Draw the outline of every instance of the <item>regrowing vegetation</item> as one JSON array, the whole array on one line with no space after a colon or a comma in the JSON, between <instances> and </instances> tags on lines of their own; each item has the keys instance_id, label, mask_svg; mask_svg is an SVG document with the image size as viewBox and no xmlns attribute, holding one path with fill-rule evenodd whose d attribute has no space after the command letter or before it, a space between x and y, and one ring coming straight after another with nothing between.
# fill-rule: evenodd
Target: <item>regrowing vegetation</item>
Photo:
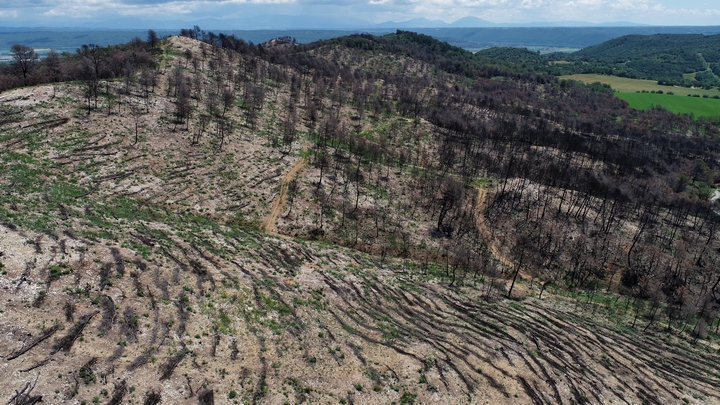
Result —
<instances>
[{"instance_id":1,"label":"regrowing vegetation","mask_svg":"<svg viewBox=\"0 0 720 405\"><path fill-rule=\"evenodd\" d=\"M151 30L147 39L105 49L88 44L74 53L37 60L25 47L0 75L0 170L1 394L8 403L370 403L719 403L718 331L720 327L719 216L713 197L720 172L720 129L710 120L696 120L660 109L632 110L603 86L564 81L494 55L475 55L423 35L402 31L386 36L357 35L301 45L286 37L258 45L195 27L161 40Z\"/></svg>"}]
</instances>

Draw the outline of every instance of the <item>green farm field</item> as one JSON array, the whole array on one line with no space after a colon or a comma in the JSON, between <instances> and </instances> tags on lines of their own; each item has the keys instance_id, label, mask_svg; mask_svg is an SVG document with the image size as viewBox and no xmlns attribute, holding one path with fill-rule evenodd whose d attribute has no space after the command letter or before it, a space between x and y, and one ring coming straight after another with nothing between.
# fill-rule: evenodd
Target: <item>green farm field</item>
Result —
<instances>
[{"instance_id":1,"label":"green farm field","mask_svg":"<svg viewBox=\"0 0 720 405\"><path fill-rule=\"evenodd\" d=\"M660 105L670 111L680 114L692 114L697 117L704 116L720 116L720 100L712 98L701 98L705 96L710 97L720 96L718 89L705 90L705 89L658 85L655 81L649 80L633 79L595 74L575 74L577 75L560 76L561 79L574 80L587 83L599 82L610 85L615 91L616 96L629 102L630 107L641 110ZM663 94L658 94L657 91L663 91ZM691 95L700 97L687 97ZM674 94L666 94L670 92Z\"/></svg>"},{"instance_id":2,"label":"green farm field","mask_svg":"<svg viewBox=\"0 0 720 405\"><path fill-rule=\"evenodd\" d=\"M693 114L698 117L703 116L720 116L720 99L704 98L652 93L630 93L620 92L615 95L629 102L630 107L641 110L647 109L653 106L661 105L668 110L680 114Z\"/></svg>"},{"instance_id":3,"label":"green farm field","mask_svg":"<svg viewBox=\"0 0 720 405\"><path fill-rule=\"evenodd\" d=\"M593 83L598 82L609 85L615 90L622 93L633 93L639 91L662 91L666 94L669 90L677 95L686 96L689 94L702 96L705 95L712 97L716 95L720 95L720 91L716 89L707 90L699 88L688 88L676 86L669 86L659 85L656 81L650 80L634 79L596 74L576 74L574 75L559 76L559 79L574 80L586 83Z\"/></svg>"}]
</instances>

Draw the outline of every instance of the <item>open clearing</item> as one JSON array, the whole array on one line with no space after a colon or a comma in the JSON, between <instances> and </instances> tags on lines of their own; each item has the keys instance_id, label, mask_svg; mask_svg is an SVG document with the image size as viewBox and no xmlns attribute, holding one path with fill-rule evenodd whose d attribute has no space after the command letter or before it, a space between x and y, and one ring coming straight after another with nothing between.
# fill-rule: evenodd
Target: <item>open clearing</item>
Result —
<instances>
[{"instance_id":1,"label":"open clearing","mask_svg":"<svg viewBox=\"0 0 720 405\"><path fill-rule=\"evenodd\" d=\"M575 75L559 76L560 79L580 81L586 83L593 83L598 82L609 85L615 90L621 93L643 91L662 91L666 93L670 90L677 95L687 96L688 94L701 96L706 95L711 96L720 95L720 91L716 89L706 90L699 88L688 88L677 86L665 86L657 84L657 81L651 80L634 79L596 74L577 74Z\"/></svg>"},{"instance_id":2,"label":"open clearing","mask_svg":"<svg viewBox=\"0 0 720 405\"><path fill-rule=\"evenodd\" d=\"M630 107L641 110L660 105L675 113L682 114L693 114L697 116L720 116L720 100L709 98L700 98L704 96L712 97L720 95L720 91L716 89L708 90L696 88L687 88L676 86L663 86L652 80L633 79L596 74L577 74L566 76L560 76L560 79L574 80L586 83L593 83L598 82L610 85L616 92L616 96L629 102ZM665 94L651 93L638 93L643 92L654 92L663 91ZM666 94L671 91L675 94ZM687 97L689 96L701 96L699 97Z\"/></svg>"}]
</instances>

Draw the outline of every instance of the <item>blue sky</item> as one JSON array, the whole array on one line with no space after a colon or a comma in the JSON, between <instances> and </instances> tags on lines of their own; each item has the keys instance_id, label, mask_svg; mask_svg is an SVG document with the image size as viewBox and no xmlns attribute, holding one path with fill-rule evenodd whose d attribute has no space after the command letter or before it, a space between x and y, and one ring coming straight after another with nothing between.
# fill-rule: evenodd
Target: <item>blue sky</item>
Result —
<instances>
[{"instance_id":1,"label":"blue sky","mask_svg":"<svg viewBox=\"0 0 720 405\"><path fill-rule=\"evenodd\" d=\"M0 5L0 26L37 25L62 26L82 25L92 21L125 21L129 19L200 21L207 19L219 19L233 21L245 20L258 16L265 17L261 21L269 28L287 28L271 26L274 17L284 20L296 20L299 26L312 16L337 20L347 18L373 24L388 21L401 21L417 18L439 19L449 23L467 15L499 23L517 23L571 21L583 21L593 23L625 21L655 25L720 25L720 2L705 0L1 0Z\"/></svg>"}]
</instances>

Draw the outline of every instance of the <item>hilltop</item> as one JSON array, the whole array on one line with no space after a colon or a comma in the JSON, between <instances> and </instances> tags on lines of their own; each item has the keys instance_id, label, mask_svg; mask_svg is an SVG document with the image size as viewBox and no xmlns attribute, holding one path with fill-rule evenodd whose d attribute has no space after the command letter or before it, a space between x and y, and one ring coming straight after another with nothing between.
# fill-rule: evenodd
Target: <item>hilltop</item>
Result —
<instances>
[{"instance_id":1,"label":"hilltop","mask_svg":"<svg viewBox=\"0 0 720 405\"><path fill-rule=\"evenodd\" d=\"M163 41L139 41L112 48L87 47L56 61L37 61L22 87L17 71L2 72L2 83L14 88L0 94L0 219L2 395L10 403L186 403L634 403L719 403L718 340L717 208L710 198L720 173L718 127L658 110L635 112L601 88L560 81L492 57L475 55L424 35L401 31L385 36L357 35L301 45L286 37L256 46L232 36L193 29Z\"/></svg>"},{"instance_id":2,"label":"hilltop","mask_svg":"<svg viewBox=\"0 0 720 405\"><path fill-rule=\"evenodd\" d=\"M624 77L655 80L664 85L695 86L710 88L720 86L720 53L717 48L720 43L720 35L678 34L657 34L655 35L630 35L612 39L597 45L590 46L574 53L567 59L573 63L555 66L555 71L568 73L599 73ZM560 60L566 57L557 55Z\"/></svg>"}]
</instances>

